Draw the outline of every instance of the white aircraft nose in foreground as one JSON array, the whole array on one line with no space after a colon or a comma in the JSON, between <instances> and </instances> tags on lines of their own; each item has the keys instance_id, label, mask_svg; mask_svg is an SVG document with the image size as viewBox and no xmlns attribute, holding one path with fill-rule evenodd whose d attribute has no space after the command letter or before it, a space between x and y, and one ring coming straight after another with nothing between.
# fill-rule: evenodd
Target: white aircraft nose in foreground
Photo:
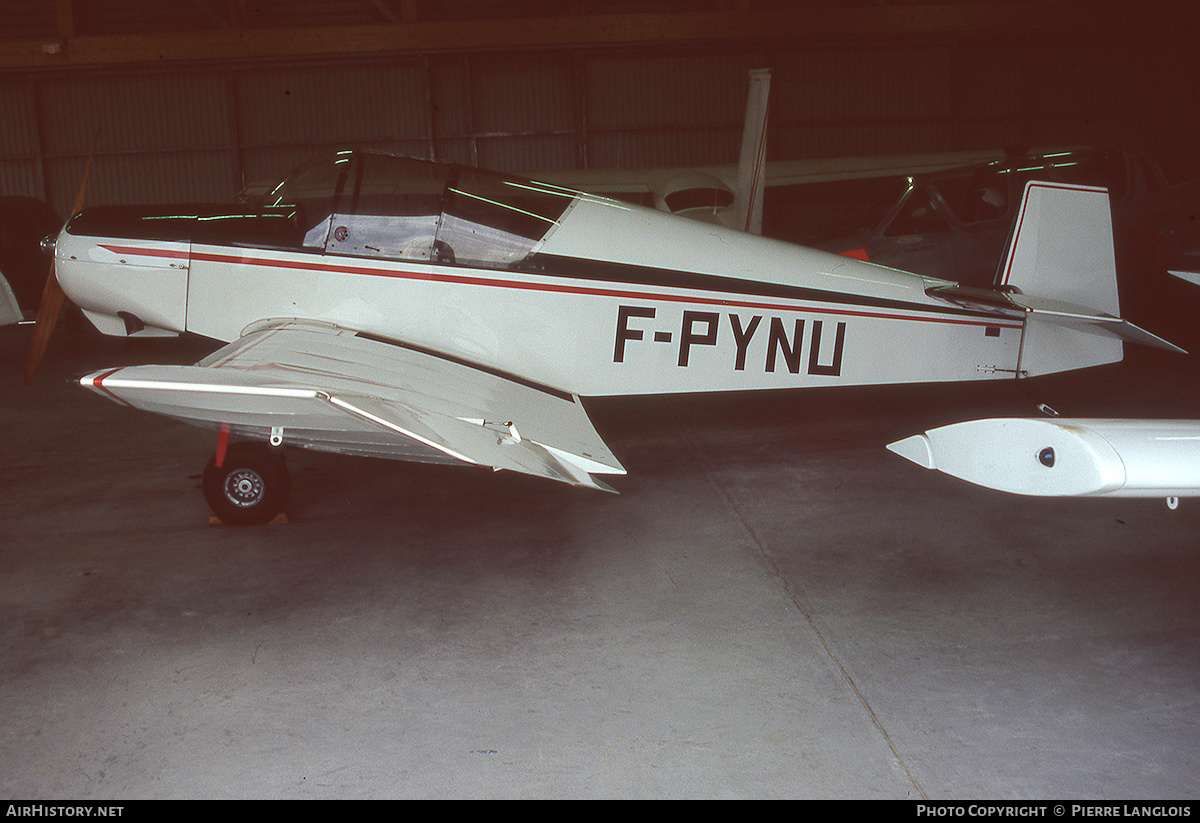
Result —
<instances>
[{"instance_id":1,"label":"white aircraft nose in foreground","mask_svg":"<svg viewBox=\"0 0 1200 823\"><path fill-rule=\"evenodd\" d=\"M206 497L222 521L251 524L270 520L286 503L288 476L276 454L282 445L420 461L459 462L528 473L591 488L608 488L598 477L625 472L588 420L581 397L999 379L1082 368L1120 360L1123 339L1171 347L1119 318L1108 196L1102 189L1031 183L997 290L974 290L524 179L406 158L343 151L308 164L281 182L261 203L247 207L95 208L71 219L55 243L56 275L68 297L106 334L138 336L191 332L228 344L195 365L119 367L88 374L80 382L112 400L216 430L218 446L204 477Z\"/></svg>"}]
</instances>

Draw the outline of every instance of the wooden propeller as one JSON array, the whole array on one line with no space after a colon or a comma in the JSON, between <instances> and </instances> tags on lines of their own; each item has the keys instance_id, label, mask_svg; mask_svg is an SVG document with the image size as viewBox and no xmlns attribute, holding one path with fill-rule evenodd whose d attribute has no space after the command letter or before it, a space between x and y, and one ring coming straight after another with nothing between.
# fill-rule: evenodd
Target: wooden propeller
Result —
<instances>
[{"instance_id":1,"label":"wooden propeller","mask_svg":"<svg viewBox=\"0 0 1200 823\"><path fill-rule=\"evenodd\" d=\"M26 385L30 384L46 350L63 305L65 296L56 276L54 263L52 259L48 275L36 319L36 323L24 373L24 381ZM98 140L98 131L92 145L73 207L67 219L68 223L82 208L88 179Z\"/></svg>"}]
</instances>

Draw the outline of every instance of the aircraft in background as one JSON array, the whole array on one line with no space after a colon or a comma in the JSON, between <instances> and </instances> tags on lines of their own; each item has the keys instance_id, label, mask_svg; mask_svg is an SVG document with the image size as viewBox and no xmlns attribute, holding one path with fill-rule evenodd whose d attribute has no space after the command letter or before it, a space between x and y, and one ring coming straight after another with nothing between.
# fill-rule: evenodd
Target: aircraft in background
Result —
<instances>
[{"instance_id":1,"label":"aircraft in background","mask_svg":"<svg viewBox=\"0 0 1200 823\"><path fill-rule=\"evenodd\" d=\"M23 321L23 312L8 282L0 272L0 325L16 324Z\"/></svg>"},{"instance_id":2,"label":"aircraft in background","mask_svg":"<svg viewBox=\"0 0 1200 823\"><path fill-rule=\"evenodd\" d=\"M348 151L317 159L283 180L261 202L237 207L106 207L84 210L67 223L54 245L56 283L104 334L133 337L193 333L227 344L193 366L150 365L104 369L81 378L82 385L120 403L217 431L217 447L204 475L205 496L219 518L229 523L264 523L284 508L291 483L279 454L282 445L417 461L463 463L516 471L590 488L609 489L600 478L625 470L592 426L582 402L586 397L1020 378L1119 361L1124 340L1176 348L1119 318L1107 192L1087 187L1030 184L1024 197L1027 218L1011 243L1004 284L996 290L973 289L549 184L427 161Z\"/></svg>"},{"instance_id":3,"label":"aircraft in background","mask_svg":"<svg viewBox=\"0 0 1200 823\"><path fill-rule=\"evenodd\" d=\"M707 222L736 227L733 208L739 164L726 164L677 168L639 169L602 169L526 172L522 175L582 191L606 196ZM890 180L951 170L1005 158L1004 149L767 161L762 169L762 184L767 194L779 190L825 183L836 192L839 184L862 180ZM788 221L787 208L782 208L779 220L785 231Z\"/></svg>"},{"instance_id":4,"label":"aircraft in background","mask_svg":"<svg viewBox=\"0 0 1200 823\"><path fill-rule=\"evenodd\" d=\"M841 185L800 186L783 209L786 223L776 227L774 236L917 273L973 285L992 285L1027 182L1037 180L1102 187L1109 191L1114 221L1114 238L1121 267L1151 264L1162 270L1178 265L1185 255L1200 256L1200 239L1195 234L1195 212L1200 200L1200 181L1169 185L1159 166L1147 154L1087 148L1075 148L1027 153L936 172L861 180ZM805 219L819 208L823 220Z\"/></svg>"},{"instance_id":5,"label":"aircraft in background","mask_svg":"<svg viewBox=\"0 0 1200 823\"><path fill-rule=\"evenodd\" d=\"M8 196L0 198L0 325L19 323L38 309L49 265L46 255L41 252L41 241L48 236L55 234L62 228L63 222L44 202L32 197Z\"/></svg>"}]
</instances>

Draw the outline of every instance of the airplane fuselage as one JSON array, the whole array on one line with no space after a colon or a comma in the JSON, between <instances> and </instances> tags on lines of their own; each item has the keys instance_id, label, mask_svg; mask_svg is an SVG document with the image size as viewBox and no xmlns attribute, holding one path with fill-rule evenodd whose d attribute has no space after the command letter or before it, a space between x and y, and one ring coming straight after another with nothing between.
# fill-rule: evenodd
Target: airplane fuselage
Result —
<instances>
[{"instance_id":1,"label":"airplane fuselage","mask_svg":"<svg viewBox=\"0 0 1200 823\"><path fill-rule=\"evenodd\" d=\"M188 332L227 342L238 338L249 324L265 319L298 317L326 321L430 350L584 396L642 394L985 379L1015 375L1023 325L1010 317L953 306L926 295L927 279L850 259L597 198L581 198L572 202L531 256L503 267L337 253L327 248L254 248L181 236L137 237L145 222L130 222L130 231L90 234L69 225L56 245L57 274L67 293L107 334ZM339 232L335 214L328 233Z\"/></svg>"}]
</instances>

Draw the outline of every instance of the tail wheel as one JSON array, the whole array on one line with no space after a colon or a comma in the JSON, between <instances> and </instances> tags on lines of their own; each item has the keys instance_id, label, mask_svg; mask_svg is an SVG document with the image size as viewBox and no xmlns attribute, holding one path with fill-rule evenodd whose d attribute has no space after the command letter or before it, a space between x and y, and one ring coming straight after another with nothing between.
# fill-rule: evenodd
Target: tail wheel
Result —
<instances>
[{"instance_id":1,"label":"tail wheel","mask_svg":"<svg viewBox=\"0 0 1200 823\"><path fill-rule=\"evenodd\" d=\"M281 458L275 455L264 444L239 442L229 445L221 466L216 466L216 456L210 459L203 476L203 490L205 498L214 513L222 522L232 525L258 525L268 523L283 511L290 493L290 475Z\"/></svg>"}]
</instances>

